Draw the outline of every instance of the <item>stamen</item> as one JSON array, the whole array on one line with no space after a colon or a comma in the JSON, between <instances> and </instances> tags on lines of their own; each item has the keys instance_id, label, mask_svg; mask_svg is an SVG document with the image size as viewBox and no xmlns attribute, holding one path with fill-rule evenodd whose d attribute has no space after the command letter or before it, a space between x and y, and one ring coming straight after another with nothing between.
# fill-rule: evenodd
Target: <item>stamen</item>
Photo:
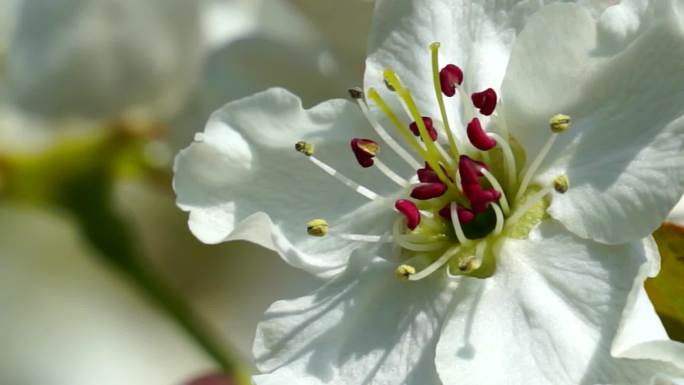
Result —
<instances>
[{"instance_id":1,"label":"stamen","mask_svg":"<svg viewBox=\"0 0 684 385\"><path fill-rule=\"evenodd\" d=\"M417 273L409 274L408 279L412 281L417 281L422 279L430 275L437 270L445 265L453 256L457 254L460 248L459 246L454 246L445 252L434 262L424 269Z\"/></svg>"},{"instance_id":2,"label":"stamen","mask_svg":"<svg viewBox=\"0 0 684 385\"><path fill-rule=\"evenodd\" d=\"M471 143L478 149L482 151L487 151L491 149L497 145L497 141L493 139L484 131L478 118L473 118L467 126L467 135Z\"/></svg>"},{"instance_id":3,"label":"stamen","mask_svg":"<svg viewBox=\"0 0 684 385\"><path fill-rule=\"evenodd\" d=\"M412 119L416 122L422 139L426 146L426 160L437 163L441 160L447 169L449 175L454 171L445 159L444 159L436 148L434 143L429 134L416 105L409 91L402 85L397 76L392 70L387 69L383 72L385 77L395 89L398 96L408 110Z\"/></svg>"},{"instance_id":4,"label":"stamen","mask_svg":"<svg viewBox=\"0 0 684 385\"><path fill-rule=\"evenodd\" d=\"M418 180L423 183L434 183L441 182L437 175L431 168L427 167L423 168L421 168L417 170L417 172Z\"/></svg>"},{"instance_id":5,"label":"stamen","mask_svg":"<svg viewBox=\"0 0 684 385\"><path fill-rule=\"evenodd\" d=\"M461 186L472 185L479 185L479 180L478 178L480 173L479 170L482 167L476 167L477 163L476 163L469 157L465 155L462 155L459 157L458 174L460 178L460 182Z\"/></svg>"},{"instance_id":6,"label":"stamen","mask_svg":"<svg viewBox=\"0 0 684 385\"><path fill-rule=\"evenodd\" d=\"M405 217L406 221L406 225L410 230L414 230L420 223L421 218L419 210L416 206L411 200L400 199L395 202L395 208Z\"/></svg>"},{"instance_id":7,"label":"stamen","mask_svg":"<svg viewBox=\"0 0 684 385\"><path fill-rule=\"evenodd\" d=\"M440 44L436 42L430 45L432 62L433 80L433 84L441 115L444 126L444 129L447 134L449 144L453 159L458 159L460 152L456 141L450 127L446 110L442 94L450 97L455 94L456 85L461 85L463 80L463 74L460 68L452 64L447 65L441 70L439 70L438 52Z\"/></svg>"},{"instance_id":8,"label":"stamen","mask_svg":"<svg viewBox=\"0 0 684 385\"><path fill-rule=\"evenodd\" d=\"M300 141L295 144L295 150L307 156L312 156L314 153L315 148L313 144L311 143L306 142L302 141Z\"/></svg>"},{"instance_id":9,"label":"stamen","mask_svg":"<svg viewBox=\"0 0 684 385\"><path fill-rule=\"evenodd\" d=\"M496 108L497 100L497 95L495 91L491 88L487 88L486 90L480 92L476 92L471 95L471 99L474 106L478 108L481 114L488 116L492 114Z\"/></svg>"},{"instance_id":10,"label":"stamen","mask_svg":"<svg viewBox=\"0 0 684 385\"><path fill-rule=\"evenodd\" d=\"M490 138L494 139L501 148L508 181L508 189L511 194L513 190L517 181L517 173L515 157L513 153L512 149L508 141L498 134L496 133L490 132L489 135Z\"/></svg>"},{"instance_id":11,"label":"stamen","mask_svg":"<svg viewBox=\"0 0 684 385\"><path fill-rule=\"evenodd\" d=\"M433 159L433 158L419 143L411 133L409 129L405 126L382 98L372 87L368 92L368 97L372 99L378 106L388 117L393 124L398 128L400 132L413 148L428 162L439 178L444 183L450 188L452 188L456 191L459 191L453 183L442 170L438 167L439 163Z\"/></svg>"},{"instance_id":12,"label":"stamen","mask_svg":"<svg viewBox=\"0 0 684 385\"><path fill-rule=\"evenodd\" d=\"M493 231L494 235L498 235L502 232L504 223L504 216L501 209L498 205L494 204L492 206L495 212L496 218L496 223L495 227Z\"/></svg>"},{"instance_id":13,"label":"stamen","mask_svg":"<svg viewBox=\"0 0 684 385\"><path fill-rule=\"evenodd\" d=\"M566 131L571 125L571 119L569 116L562 114L557 114L551 117L549 122L552 132L556 133L560 133Z\"/></svg>"},{"instance_id":14,"label":"stamen","mask_svg":"<svg viewBox=\"0 0 684 385\"><path fill-rule=\"evenodd\" d=\"M378 235L351 234L346 233L344 234L340 234L336 235L337 237L352 241L374 243L389 243L393 242L393 238L390 234Z\"/></svg>"},{"instance_id":15,"label":"stamen","mask_svg":"<svg viewBox=\"0 0 684 385\"><path fill-rule=\"evenodd\" d=\"M430 137L434 141L436 141L438 137L438 134L433 125L432 119L428 117L422 117L423 124L424 124ZM409 128L415 136L420 136L419 128L415 121L409 124Z\"/></svg>"},{"instance_id":16,"label":"stamen","mask_svg":"<svg viewBox=\"0 0 684 385\"><path fill-rule=\"evenodd\" d=\"M457 86L461 85L463 81L463 71L457 66L452 64L448 64L438 72L439 87L435 87L438 89L446 96L451 97L455 95ZM436 59L439 43L433 43L431 46L433 57L433 66L438 68L438 62Z\"/></svg>"},{"instance_id":17,"label":"stamen","mask_svg":"<svg viewBox=\"0 0 684 385\"><path fill-rule=\"evenodd\" d=\"M425 242L421 243L414 242L409 236L415 234L402 234L403 223L402 218L398 218L395 222L392 230L393 240L403 248L412 251L433 251L445 248L448 242L430 240L423 237L419 238Z\"/></svg>"},{"instance_id":18,"label":"stamen","mask_svg":"<svg viewBox=\"0 0 684 385\"><path fill-rule=\"evenodd\" d=\"M450 207L451 213L451 221L457 238L460 244L463 245L469 244L470 240L466 238L461 225L458 212L458 205L456 202L452 202Z\"/></svg>"},{"instance_id":19,"label":"stamen","mask_svg":"<svg viewBox=\"0 0 684 385\"><path fill-rule=\"evenodd\" d=\"M561 175L553 179L553 184L555 191L559 192L559 193L563 194L568 191L570 184L569 178L565 175Z\"/></svg>"},{"instance_id":20,"label":"stamen","mask_svg":"<svg viewBox=\"0 0 684 385\"><path fill-rule=\"evenodd\" d=\"M421 200L426 200L443 196L447 189L445 185L441 183L425 183L419 185L413 189L410 195L413 198Z\"/></svg>"},{"instance_id":21,"label":"stamen","mask_svg":"<svg viewBox=\"0 0 684 385\"><path fill-rule=\"evenodd\" d=\"M357 161L362 167L367 168L373 166L374 162L373 158L376 156L379 151L379 145L374 141L370 139L353 138L350 143L351 148L354 155Z\"/></svg>"},{"instance_id":22,"label":"stamen","mask_svg":"<svg viewBox=\"0 0 684 385\"><path fill-rule=\"evenodd\" d=\"M411 275L416 273L415 267L408 265L405 264L403 265L398 266L395 272L400 278L405 279L407 280Z\"/></svg>"},{"instance_id":23,"label":"stamen","mask_svg":"<svg viewBox=\"0 0 684 385\"><path fill-rule=\"evenodd\" d=\"M361 195L371 200L375 200L379 195L367 188L357 183L340 173L330 166L313 156L314 152L314 148L313 144L302 141L295 143L295 149L307 156L309 160L321 169Z\"/></svg>"},{"instance_id":24,"label":"stamen","mask_svg":"<svg viewBox=\"0 0 684 385\"><path fill-rule=\"evenodd\" d=\"M476 247L475 251L475 255L468 256L459 261L458 269L462 272L467 272L475 270L481 267L484 259L484 253L488 242L482 241Z\"/></svg>"},{"instance_id":25,"label":"stamen","mask_svg":"<svg viewBox=\"0 0 684 385\"><path fill-rule=\"evenodd\" d=\"M471 186L464 186L464 192L466 196L467 196L471 203L472 209L475 213L485 212L490 203L495 202L499 200L502 194L497 191L493 189L484 189L478 185L473 185Z\"/></svg>"},{"instance_id":26,"label":"stamen","mask_svg":"<svg viewBox=\"0 0 684 385\"><path fill-rule=\"evenodd\" d=\"M523 179L515 198L516 202L525 193L532 178L555 142L559 134L570 128L570 117L562 114L557 114L552 117L549 123L552 133L534 160L525 172Z\"/></svg>"},{"instance_id":27,"label":"stamen","mask_svg":"<svg viewBox=\"0 0 684 385\"><path fill-rule=\"evenodd\" d=\"M508 215L510 212L510 207L508 201L504 192L501 186L498 181L492 173L482 166L479 170L492 186L492 187L502 195L499 201L504 214Z\"/></svg>"},{"instance_id":28,"label":"stamen","mask_svg":"<svg viewBox=\"0 0 684 385\"><path fill-rule=\"evenodd\" d=\"M322 219L313 219L307 223L307 234L318 237L322 237L328 234L329 226L326 220Z\"/></svg>"},{"instance_id":29,"label":"stamen","mask_svg":"<svg viewBox=\"0 0 684 385\"><path fill-rule=\"evenodd\" d=\"M508 218L507 223L509 225L513 224L518 221L521 217L535 205L547 195L551 193L554 189L553 185L544 188L531 196L525 201L523 205L516 209L514 213Z\"/></svg>"},{"instance_id":30,"label":"stamen","mask_svg":"<svg viewBox=\"0 0 684 385\"><path fill-rule=\"evenodd\" d=\"M380 138L400 157L409 164L412 169L416 169L420 167L420 163L407 151L384 129L385 128L375 120L370 112L366 103L363 99L363 91L359 88L354 88L349 90L350 95L356 100L357 104L368 121Z\"/></svg>"},{"instance_id":31,"label":"stamen","mask_svg":"<svg viewBox=\"0 0 684 385\"><path fill-rule=\"evenodd\" d=\"M457 211L458 221L462 224L467 224L475 218L475 214L470 210L459 205L457 205ZM448 220L451 221L452 217L451 212L451 203L449 203L439 210L439 215Z\"/></svg>"},{"instance_id":32,"label":"stamen","mask_svg":"<svg viewBox=\"0 0 684 385\"><path fill-rule=\"evenodd\" d=\"M380 171L396 184L401 187L406 187L409 183L408 181L397 174L392 169L379 159L375 157L375 165L378 169Z\"/></svg>"},{"instance_id":33,"label":"stamen","mask_svg":"<svg viewBox=\"0 0 684 385\"><path fill-rule=\"evenodd\" d=\"M370 139L353 138L350 143L352 151L357 161L362 167L367 168L376 165L378 169L392 181L401 187L405 187L408 183L406 180L397 174L383 162L376 157L380 149L379 145L374 141Z\"/></svg>"}]
</instances>

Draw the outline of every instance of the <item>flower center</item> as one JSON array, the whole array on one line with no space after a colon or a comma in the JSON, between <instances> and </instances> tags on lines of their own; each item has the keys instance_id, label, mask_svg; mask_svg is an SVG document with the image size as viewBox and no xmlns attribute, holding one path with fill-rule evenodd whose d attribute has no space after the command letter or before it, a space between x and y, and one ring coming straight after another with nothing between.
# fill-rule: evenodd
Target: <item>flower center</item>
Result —
<instances>
[{"instance_id":1,"label":"flower center","mask_svg":"<svg viewBox=\"0 0 684 385\"><path fill-rule=\"evenodd\" d=\"M550 186L529 185L559 135L570 127L570 117L560 114L550 117L551 135L536 157L524 168L525 152L509 134L496 113L497 93L491 88L468 95L463 87L464 73L453 63L440 68L438 59L439 43L432 43L430 47L432 62L433 86L440 114L437 118L421 115L410 91L405 87L396 73L390 69L384 71L384 82L402 106L406 116L402 119L374 88L369 89L366 94L358 88L350 90L350 95L357 103L380 139L417 172L407 181L380 160L380 143L370 138L353 138L350 143L352 152L360 166L364 168L375 167L406 192L394 205L398 217L386 234L330 234L359 242L391 242L398 246L402 263L395 269L398 276L410 280L420 280L442 269L449 275L465 275L482 278L494 275L496 263L494 250L498 241L504 237L525 238L535 224L545 216L550 194L554 192L564 193L570 187L567 176L558 176ZM386 199L346 177L315 157L313 143L298 142L295 147L321 169L368 199ZM465 132L467 140L459 140L450 126L444 96L451 98L458 93L462 109L468 122ZM369 112L366 97L378 107L411 148L413 155L399 144ZM314 236L327 236L330 229L324 219L314 219L307 224L307 231ZM488 131L483 126L482 121L488 121Z\"/></svg>"}]
</instances>

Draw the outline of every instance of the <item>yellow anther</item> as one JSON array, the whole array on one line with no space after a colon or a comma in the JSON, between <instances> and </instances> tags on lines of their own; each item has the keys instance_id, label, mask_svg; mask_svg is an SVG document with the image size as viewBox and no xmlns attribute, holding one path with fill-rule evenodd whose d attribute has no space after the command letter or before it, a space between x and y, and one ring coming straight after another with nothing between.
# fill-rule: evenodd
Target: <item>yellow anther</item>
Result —
<instances>
[{"instance_id":1,"label":"yellow anther","mask_svg":"<svg viewBox=\"0 0 684 385\"><path fill-rule=\"evenodd\" d=\"M328 234L329 226L326 220L322 219L313 219L307 223L307 234L318 237L322 237Z\"/></svg>"},{"instance_id":2,"label":"yellow anther","mask_svg":"<svg viewBox=\"0 0 684 385\"><path fill-rule=\"evenodd\" d=\"M396 89L390 82L386 77L384 80L384 83L387 89L394 92Z\"/></svg>"},{"instance_id":3,"label":"yellow anther","mask_svg":"<svg viewBox=\"0 0 684 385\"><path fill-rule=\"evenodd\" d=\"M356 100L357 99L363 99L364 95L364 94L363 90L359 87L354 87L347 90L351 98Z\"/></svg>"},{"instance_id":4,"label":"yellow anther","mask_svg":"<svg viewBox=\"0 0 684 385\"><path fill-rule=\"evenodd\" d=\"M415 274L416 273L416 269L412 266L404 264L399 266L398 266L395 271L395 272L399 278L408 280L410 276Z\"/></svg>"},{"instance_id":5,"label":"yellow anther","mask_svg":"<svg viewBox=\"0 0 684 385\"><path fill-rule=\"evenodd\" d=\"M304 154L307 156L312 156L314 153L314 144L303 141L300 141L295 144L295 149L299 152Z\"/></svg>"},{"instance_id":6,"label":"yellow anther","mask_svg":"<svg viewBox=\"0 0 684 385\"><path fill-rule=\"evenodd\" d=\"M556 191L560 193L564 193L568 190L570 185L569 178L565 175L561 175L556 177L553 181L553 186Z\"/></svg>"},{"instance_id":7,"label":"yellow anther","mask_svg":"<svg viewBox=\"0 0 684 385\"><path fill-rule=\"evenodd\" d=\"M477 259L474 255L472 255L467 257L460 259L458 265L458 269L462 272L469 272L477 269L482 265L482 261Z\"/></svg>"},{"instance_id":8,"label":"yellow anther","mask_svg":"<svg viewBox=\"0 0 684 385\"><path fill-rule=\"evenodd\" d=\"M567 130L571 125L571 120L570 116L562 114L556 114L550 118L549 123L551 131L555 133L561 133Z\"/></svg>"}]
</instances>

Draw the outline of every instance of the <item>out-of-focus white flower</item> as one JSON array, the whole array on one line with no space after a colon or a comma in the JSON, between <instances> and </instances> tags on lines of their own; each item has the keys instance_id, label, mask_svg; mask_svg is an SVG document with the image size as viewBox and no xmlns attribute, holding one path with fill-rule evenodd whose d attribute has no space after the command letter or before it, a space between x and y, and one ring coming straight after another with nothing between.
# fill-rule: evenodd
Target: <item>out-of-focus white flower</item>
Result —
<instances>
[{"instance_id":1,"label":"out-of-focus white flower","mask_svg":"<svg viewBox=\"0 0 684 385\"><path fill-rule=\"evenodd\" d=\"M82 116L93 118L115 118L131 112L141 112L156 118L175 113L186 99L198 76L204 45L201 39L198 2L183 0L26 0L16 5L16 25L6 59L7 80L10 94L13 100L28 110L59 117Z\"/></svg>"},{"instance_id":2,"label":"out-of-focus white flower","mask_svg":"<svg viewBox=\"0 0 684 385\"><path fill-rule=\"evenodd\" d=\"M624 29L612 8L592 14L577 5L551 5L532 17L515 6L498 8L485 3L436 1L378 2L364 89L351 92L364 114L351 103L337 99L306 110L296 96L276 88L227 105L213 114L202 134L177 157L175 185L179 207L190 212L189 227L200 240L211 244L244 238L278 251L288 263L332 280L311 295L273 304L258 330L254 350L261 375L254 378L257 384L360 384L364 383L447 384L645 384L658 375L682 376L684 347L669 340L651 307L637 305L644 297L643 280L658 270L658 255L650 235L680 195L684 186L681 105L656 102L681 97L681 86L670 77L684 72L681 8L672 2L653 3L647 10L652 20ZM415 152L411 156L385 129L394 126ZM443 106L442 93L450 96L461 91L462 103ZM364 167L376 166L376 172L360 172L349 152L349 138L357 161ZM380 137L397 154L381 151L369 135ZM439 66L439 59L463 64L465 71ZM503 94L498 114L493 114L498 101L494 88L472 94L491 85ZM515 15L522 16L521 32L516 38ZM419 184L401 161L418 170ZM401 282L392 271L413 282ZM363 95L374 107L368 112ZM410 194L414 201L395 199Z\"/></svg>"},{"instance_id":3,"label":"out-of-focus white flower","mask_svg":"<svg viewBox=\"0 0 684 385\"><path fill-rule=\"evenodd\" d=\"M0 304L2 310L0 314L0 384L104 385L139 384L166 385L179 383L183 379L213 369L213 364L168 318L140 296L128 282L108 268L82 240L71 222L58 212L16 207L3 203L0 207ZM40 242L31 240L38 234Z\"/></svg>"}]
</instances>

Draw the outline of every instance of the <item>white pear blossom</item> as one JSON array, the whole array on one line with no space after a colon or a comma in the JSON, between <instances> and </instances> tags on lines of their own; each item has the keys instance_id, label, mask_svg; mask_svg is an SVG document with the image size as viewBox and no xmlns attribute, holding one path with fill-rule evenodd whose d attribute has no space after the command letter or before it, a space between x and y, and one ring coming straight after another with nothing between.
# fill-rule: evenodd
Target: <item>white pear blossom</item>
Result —
<instances>
[{"instance_id":1,"label":"white pear blossom","mask_svg":"<svg viewBox=\"0 0 684 385\"><path fill-rule=\"evenodd\" d=\"M273 303L258 328L253 350L259 370L255 384L475 384L674 384L684 378L684 346L669 340L642 288L644 279L657 273L660 257L649 233L659 225L684 191L684 106L680 77L684 72L684 4L675 1L637 2L587 8L576 4L554 4L540 9L527 1L500 7L482 1L377 1L363 88L349 91L353 101L333 100L305 110L297 97L282 89L272 89L223 106L211 116L204 131L176 159L174 184L180 208L189 212L189 228L204 243L245 239L278 251L287 263L329 280L311 295Z\"/></svg>"}]
</instances>

